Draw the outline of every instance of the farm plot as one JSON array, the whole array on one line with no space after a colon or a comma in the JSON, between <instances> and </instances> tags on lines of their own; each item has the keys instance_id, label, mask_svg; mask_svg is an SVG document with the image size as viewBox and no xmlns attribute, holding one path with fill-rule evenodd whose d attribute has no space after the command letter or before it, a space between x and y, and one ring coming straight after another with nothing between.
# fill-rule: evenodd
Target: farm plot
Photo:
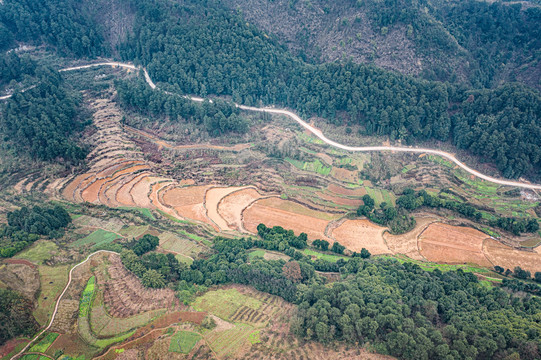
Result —
<instances>
[{"instance_id":1,"label":"farm plot","mask_svg":"<svg viewBox=\"0 0 541 360\"><path fill-rule=\"evenodd\" d=\"M367 194L366 190L365 189L361 187L357 188L345 188L336 184L332 183L327 188L328 191L335 194L344 196L361 198L363 196Z\"/></svg>"},{"instance_id":2,"label":"farm plot","mask_svg":"<svg viewBox=\"0 0 541 360\"><path fill-rule=\"evenodd\" d=\"M210 186L192 186L188 187L175 187L168 189L162 196L162 203L165 205L173 208L183 217L211 224L211 222L206 215L206 212L204 206L205 193Z\"/></svg>"},{"instance_id":3,"label":"farm plot","mask_svg":"<svg viewBox=\"0 0 541 360\"><path fill-rule=\"evenodd\" d=\"M325 230L330 220L339 218L341 214L329 214L313 210L293 202L276 198L268 198L270 199L258 200L243 212L244 227L251 232L256 233L258 224L263 223L269 227L276 226L281 226L287 229L292 229L297 236L302 232L306 233L311 240L318 239L323 239L332 241L325 234Z\"/></svg>"},{"instance_id":4,"label":"farm plot","mask_svg":"<svg viewBox=\"0 0 541 360\"><path fill-rule=\"evenodd\" d=\"M182 238L175 234L169 232L165 232L159 235L160 242L159 247L165 251L176 253L191 257L195 256L201 252L204 248L199 244L196 241L184 238Z\"/></svg>"},{"instance_id":5,"label":"farm plot","mask_svg":"<svg viewBox=\"0 0 541 360\"><path fill-rule=\"evenodd\" d=\"M100 228L113 232L119 232L123 228L124 224L121 219L115 218L108 219L106 220L97 218L86 215L83 215L73 220L73 223L79 227Z\"/></svg>"},{"instance_id":6,"label":"farm plot","mask_svg":"<svg viewBox=\"0 0 541 360\"><path fill-rule=\"evenodd\" d=\"M416 217L416 225L414 229L404 234L398 235L393 235L387 232L385 232L383 236L391 252L395 254L403 254L415 260L424 260L419 251L418 244L418 237L428 226L428 225L436 220L435 218L421 217Z\"/></svg>"},{"instance_id":7,"label":"farm plot","mask_svg":"<svg viewBox=\"0 0 541 360\"><path fill-rule=\"evenodd\" d=\"M252 326L245 324L236 324L233 328L223 331L213 331L205 335L205 339L212 350L217 354L220 359L228 355L233 356L236 351L248 341L250 334L255 330Z\"/></svg>"},{"instance_id":8,"label":"farm plot","mask_svg":"<svg viewBox=\"0 0 541 360\"><path fill-rule=\"evenodd\" d=\"M40 240L35 242L31 247L16 255L14 258L19 259L24 259L36 264L41 265L45 261L49 259L56 254L58 250L58 246L54 242L45 240Z\"/></svg>"},{"instance_id":9,"label":"farm plot","mask_svg":"<svg viewBox=\"0 0 541 360\"><path fill-rule=\"evenodd\" d=\"M541 248L537 248L533 252L517 250L512 248L492 239L486 239L483 248L487 257L494 265L498 265L506 269L512 270L517 266L529 271L533 274L541 271Z\"/></svg>"},{"instance_id":10,"label":"farm plot","mask_svg":"<svg viewBox=\"0 0 541 360\"><path fill-rule=\"evenodd\" d=\"M201 335L190 331L179 331L172 336L170 345L169 350L170 352L174 352L188 354L195 346L200 339L201 341Z\"/></svg>"},{"instance_id":11,"label":"farm plot","mask_svg":"<svg viewBox=\"0 0 541 360\"><path fill-rule=\"evenodd\" d=\"M491 266L491 264L487 259L483 251L483 241L489 236L475 229L466 227L448 225L441 223L432 223L419 237L419 245L420 253L429 261L445 263L472 263L484 266Z\"/></svg>"},{"instance_id":12,"label":"farm plot","mask_svg":"<svg viewBox=\"0 0 541 360\"><path fill-rule=\"evenodd\" d=\"M115 233L107 231L102 229L98 229L89 235L70 244L70 246L75 247L86 246L84 245L98 246L110 243L117 239L121 237Z\"/></svg>"},{"instance_id":13,"label":"farm plot","mask_svg":"<svg viewBox=\"0 0 541 360\"><path fill-rule=\"evenodd\" d=\"M108 315L103 304L100 305L94 304L91 311L90 322L92 331L99 337L107 337L126 332L144 325L150 322L154 318L163 314L166 310L156 310L147 312L127 318L116 318Z\"/></svg>"},{"instance_id":14,"label":"farm plot","mask_svg":"<svg viewBox=\"0 0 541 360\"><path fill-rule=\"evenodd\" d=\"M385 243L383 236L384 228L374 224L367 220L346 220L336 228L332 230L332 234L333 238L348 249L353 251L360 252L362 248L365 248L375 255L379 254L390 253L389 249Z\"/></svg>"},{"instance_id":15,"label":"farm plot","mask_svg":"<svg viewBox=\"0 0 541 360\"><path fill-rule=\"evenodd\" d=\"M143 235L149 230L150 226L148 225L141 225L137 226L129 226L124 228L119 231L120 234L130 239L133 238L137 238Z\"/></svg>"},{"instance_id":16,"label":"farm plot","mask_svg":"<svg viewBox=\"0 0 541 360\"><path fill-rule=\"evenodd\" d=\"M248 189L241 190L231 193L223 198L218 205L218 214L227 222L228 226L241 230L243 229L242 218L242 211L254 201L262 197L262 195L256 190L252 188L246 188Z\"/></svg>"},{"instance_id":17,"label":"farm plot","mask_svg":"<svg viewBox=\"0 0 541 360\"><path fill-rule=\"evenodd\" d=\"M209 189L206 193L205 204L207 211L208 217L218 226L221 231L230 230L228 223L218 212L218 206L221 200L228 195L239 190L243 189L243 187L218 187Z\"/></svg>"},{"instance_id":18,"label":"farm plot","mask_svg":"<svg viewBox=\"0 0 541 360\"><path fill-rule=\"evenodd\" d=\"M40 265L38 268L40 276L41 290L38 300L38 305L34 311L34 316L40 325L43 325L47 323L51 316L56 302L57 297L63 289L67 282L68 274L68 266L66 265L52 267L50 266Z\"/></svg>"},{"instance_id":19,"label":"farm plot","mask_svg":"<svg viewBox=\"0 0 541 360\"><path fill-rule=\"evenodd\" d=\"M56 339L59 335L58 333L50 332L48 332L42 340L38 343L32 346L29 351L32 352L38 352L45 353L47 350Z\"/></svg>"},{"instance_id":20,"label":"farm plot","mask_svg":"<svg viewBox=\"0 0 541 360\"><path fill-rule=\"evenodd\" d=\"M208 292L202 296L197 298L193 304L193 307L197 310L206 311L226 320L231 320L233 315L235 315L240 308L244 306L244 307L256 310L262 306L262 302L259 300L241 293L232 287L231 289L211 291Z\"/></svg>"},{"instance_id":21,"label":"farm plot","mask_svg":"<svg viewBox=\"0 0 541 360\"><path fill-rule=\"evenodd\" d=\"M168 308L176 302L174 292L170 289L152 289L144 288L138 278L124 267L118 255L110 255L109 257L111 264L108 269L109 279L100 279L100 284L104 284L104 302L111 316L126 318L147 311Z\"/></svg>"}]
</instances>

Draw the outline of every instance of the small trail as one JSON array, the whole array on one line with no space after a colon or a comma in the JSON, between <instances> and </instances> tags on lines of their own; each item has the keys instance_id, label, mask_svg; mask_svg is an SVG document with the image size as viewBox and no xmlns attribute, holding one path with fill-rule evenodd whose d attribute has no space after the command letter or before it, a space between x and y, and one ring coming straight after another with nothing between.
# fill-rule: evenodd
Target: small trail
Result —
<instances>
[{"instance_id":1,"label":"small trail","mask_svg":"<svg viewBox=\"0 0 541 360\"><path fill-rule=\"evenodd\" d=\"M312 126L303 120L296 114L288 110L268 107L260 108L235 104L237 108L248 111L262 112L266 113L284 115L289 117L327 144L340 149L353 152L380 152L384 151L425 154L433 154L442 157L451 161L469 173L482 179L496 184L536 190L541 190L541 184L534 184L516 181L498 179L481 173L471 168L457 159L454 155L444 151L432 149L411 147L389 146L373 146L357 147L341 144L329 139L318 129ZM120 67L135 70L142 70L146 81L152 89L159 89L150 77L145 68L126 63L114 62L102 62L98 63L60 69L59 72L71 71L102 66ZM185 95L180 95L195 102L202 102L206 99ZM0 100L9 98L12 95L0 97ZM179 95L165 91L166 94Z\"/></svg>"},{"instance_id":2,"label":"small trail","mask_svg":"<svg viewBox=\"0 0 541 360\"><path fill-rule=\"evenodd\" d=\"M97 254L102 253L119 254L113 251L105 250L99 250L89 255L88 255L86 259L72 267L68 275L68 281L57 301L50 321L47 327L40 332L17 354L10 358L10 360L14 360L20 357L33 343L37 339L51 327L53 323L58 310L59 304L62 298L71 284L73 270L87 262L90 258Z\"/></svg>"}]
</instances>

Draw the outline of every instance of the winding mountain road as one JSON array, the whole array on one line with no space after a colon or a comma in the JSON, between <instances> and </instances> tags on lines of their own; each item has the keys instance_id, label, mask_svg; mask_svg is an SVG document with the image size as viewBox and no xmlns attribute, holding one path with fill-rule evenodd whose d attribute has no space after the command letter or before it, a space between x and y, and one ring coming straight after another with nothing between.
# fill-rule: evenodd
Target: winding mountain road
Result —
<instances>
[{"instance_id":1,"label":"winding mountain road","mask_svg":"<svg viewBox=\"0 0 541 360\"><path fill-rule=\"evenodd\" d=\"M533 184L524 182L500 179L483 174L471 168L457 159L453 154L444 151L425 148L390 146L375 146L355 147L341 144L329 139L318 129L312 126L303 120L296 114L287 110L267 107L261 108L235 104L237 108L248 111L263 112L273 114L285 115L291 118L324 142L329 145L344 150L354 152L367 152L386 151L412 153L420 153L433 154L444 158L451 161L469 173L484 180L497 184L535 190L541 190L541 184ZM133 70L143 70L145 79L149 86L153 89L157 89L157 87L150 77L146 69L128 63L112 62L102 62L91 64L66 68L59 70L61 72L72 71L101 66L121 67ZM193 101L200 102L205 100L202 98L183 95L184 97ZM10 96L0 97L0 100L9 98ZM170 92L165 93L172 94Z\"/></svg>"}]
</instances>

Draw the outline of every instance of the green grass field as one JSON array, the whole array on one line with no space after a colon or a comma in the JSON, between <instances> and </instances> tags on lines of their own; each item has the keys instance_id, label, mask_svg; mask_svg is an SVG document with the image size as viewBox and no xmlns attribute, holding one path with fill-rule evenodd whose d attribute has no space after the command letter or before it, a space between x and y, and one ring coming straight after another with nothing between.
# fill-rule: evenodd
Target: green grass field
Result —
<instances>
[{"instance_id":1,"label":"green grass field","mask_svg":"<svg viewBox=\"0 0 541 360\"><path fill-rule=\"evenodd\" d=\"M140 226L129 226L120 230L119 233L124 236L130 239L131 241L131 238L136 238L143 235L143 234L150 229L149 225L142 225Z\"/></svg>"},{"instance_id":2,"label":"green grass field","mask_svg":"<svg viewBox=\"0 0 541 360\"><path fill-rule=\"evenodd\" d=\"M461 264L441 264L416 260L400 255L388 256L390 255L381 255L375 257L378 259L392 259L399 262L403 263L407 262L419 265L421 268L427 271L432 271L438 269L443 272L461 269L466 272L479 273L485 275L489 275L493 273L491 270L473 265Z\"/></svg>"},{"instance_id":3,"label":"green grass field","mask_svg":"<svg viewBox=\"0 0 541 360\"><path fill-rule=\"evenodd\" d=\"M207 334L205 338L211 349L215 351L219 358L223 358L240 346L242 346L249 338L254 329L252 326L244 324L237 324L231 329L218 332L214 331Z\"/></svg>"},{"instance_id":4,"label":"green grass field","mask_svg":"<svg viewBox=\"0 0 541 360\"><path fill-rule=\"evenodd\" d=\"M106 231L102 229L98 229L89 235L70 244L73 247L77 247L87 245L99 246L107 244L112 242L121 237L116 234L112 232Z\"/></svg>"},{"instance_id":5,"label":"green grass field","mask_svg":"<svg viewBox=\"0 0 541 360\"><path fill-rule=\"evenodd\" d=\"M59 335L58 333L50 332L51 333L47 333L45 337L38 343L32 346L29 351L32 352L38 352L45 353L47 350L56 339Z\"/></svg>"},{"instance_id":6,"label":"green grass field","mask_svg":"<svg viewBox=\"0 0 541 360\"><path fill-rule=\"evenodd\" d=\"M92 303L93 298L95 293L95 276L92 276L88 281L86 286L82 293L80 298L79 315L81 317L88 317Z\"/></svg>"},{"instance_id":7,"label":"green grass field","mask_svg":"<svg viewBox=\"0 0 541 360\"><path fill-rule=\"evenodd\" d=\"M339 260L339 259L343 259L347 260L348 258L345 256L323 253L309 249L303 249L302 253L309 256L313 256L319 259L325 260L331 262L335 262Z\"/></svg>"},{"instance_id":8,"label":"green grass field","mask_svg":"<svg viewBox=\"0 0 541 360\"><path fill-rule=\"evenodd\" d=\"M242 305L257 310L264 304L259 300L241 293L235 289L227 289L225 290L220 290L210 291L199 297L195 300L192 306L199 311L207 311L223 319L228 320Z\"/></svg>"},{"instance_id":9,"label":"green grass field","mask_svg":"<svg viewBox=\"0 0 541 360\"><path fill-rule=\"evenodd\" d=\"M34 311L34 316L40 325L45 325L49 320L55 305L56 299L57 298L67 282L68 276L68 266L66 265L52 267L44 265L40 265L38 268L40 277L41 291L38 300L38 305Z\"/></svg>"},{"instance_id":10,"label":"green grass field","mask_svg":"<svg viewBox=\"0 0 541 360\"><path fill-rule=\"evenodd\" d=\"M188 354L202 337L198 334L190 331L179 331L171 337L171 342L169 347L169 351L173 352Z\"/></svg>"},{"instance_id":11,"label":"green grass field","mask_svg":"<svg viewBox=\"0 0 541 360\"><path fill-rule=\"evenodd\" d=\"M43 264L43 262L51 258L58 250L58 246L51 241L45 240L40 240L36 242L29 248L16 255L14 258L25 259L39 265Z\"/></svg>"}]
</instances>

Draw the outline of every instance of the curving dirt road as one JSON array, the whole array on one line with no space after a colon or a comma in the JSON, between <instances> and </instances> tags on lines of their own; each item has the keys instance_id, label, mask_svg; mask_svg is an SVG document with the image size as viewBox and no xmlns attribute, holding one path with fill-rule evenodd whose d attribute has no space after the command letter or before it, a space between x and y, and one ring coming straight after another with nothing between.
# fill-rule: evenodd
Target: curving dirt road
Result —
<instances>
[{"instance_id":1,"label":"curving dirt road","mask_svg":"<svg viewBox=\"0 0 541 360\"><path fill-rule=\"evenodd\" d=\"M354 152L388 151L418 153L424 153L437 155L451 161L469 173L482 179L496 184L536 190L541 190L541 184L532 184L523 182L499 179L483 174L469 167L460 161L453 155L444 151L425 148L390 146L377 146L355 147L341 144L327 138L319 129L315 128L307 123L294 113L285 109L249 107L244 105L234 104L240 109L250 111L263 112L288 116L312 133L328 145L344 150ZM150 77L145 68L137 67L131 64L116 62L103 62L99 63L85 65L61 69L60 72L78 70L88 68L102 66L120 67L135 70L143 70L145 79L148 84L152 89L156 89L157 87ZM184 97L193 101L200 102L205 100L202 98L183 95ZM3 96L0 100L9 98L11 96Z\"/></svg>"},{"instance_id":2,"label":"curving dirt road","mask_svg":"<svg viewBox=\"0 0 541 360\"><path fill-rule=\"evenodd\" d=\"M86 259L72 267L68 275L68 281L64 289L59 297L57 301L50 321L47 327L45 328L34 337L20 352L13 356L10 360L15 360L24 353L37 338L38 338L51 327L53 323L58 310L59 304L62 298L69 287L71 283L72 279L72 273L74 269L87 262L90 258L99 253L106 253L117 254L116 252L105 250L99 250L89 255Z\"/></svg>"}]
</instances>

